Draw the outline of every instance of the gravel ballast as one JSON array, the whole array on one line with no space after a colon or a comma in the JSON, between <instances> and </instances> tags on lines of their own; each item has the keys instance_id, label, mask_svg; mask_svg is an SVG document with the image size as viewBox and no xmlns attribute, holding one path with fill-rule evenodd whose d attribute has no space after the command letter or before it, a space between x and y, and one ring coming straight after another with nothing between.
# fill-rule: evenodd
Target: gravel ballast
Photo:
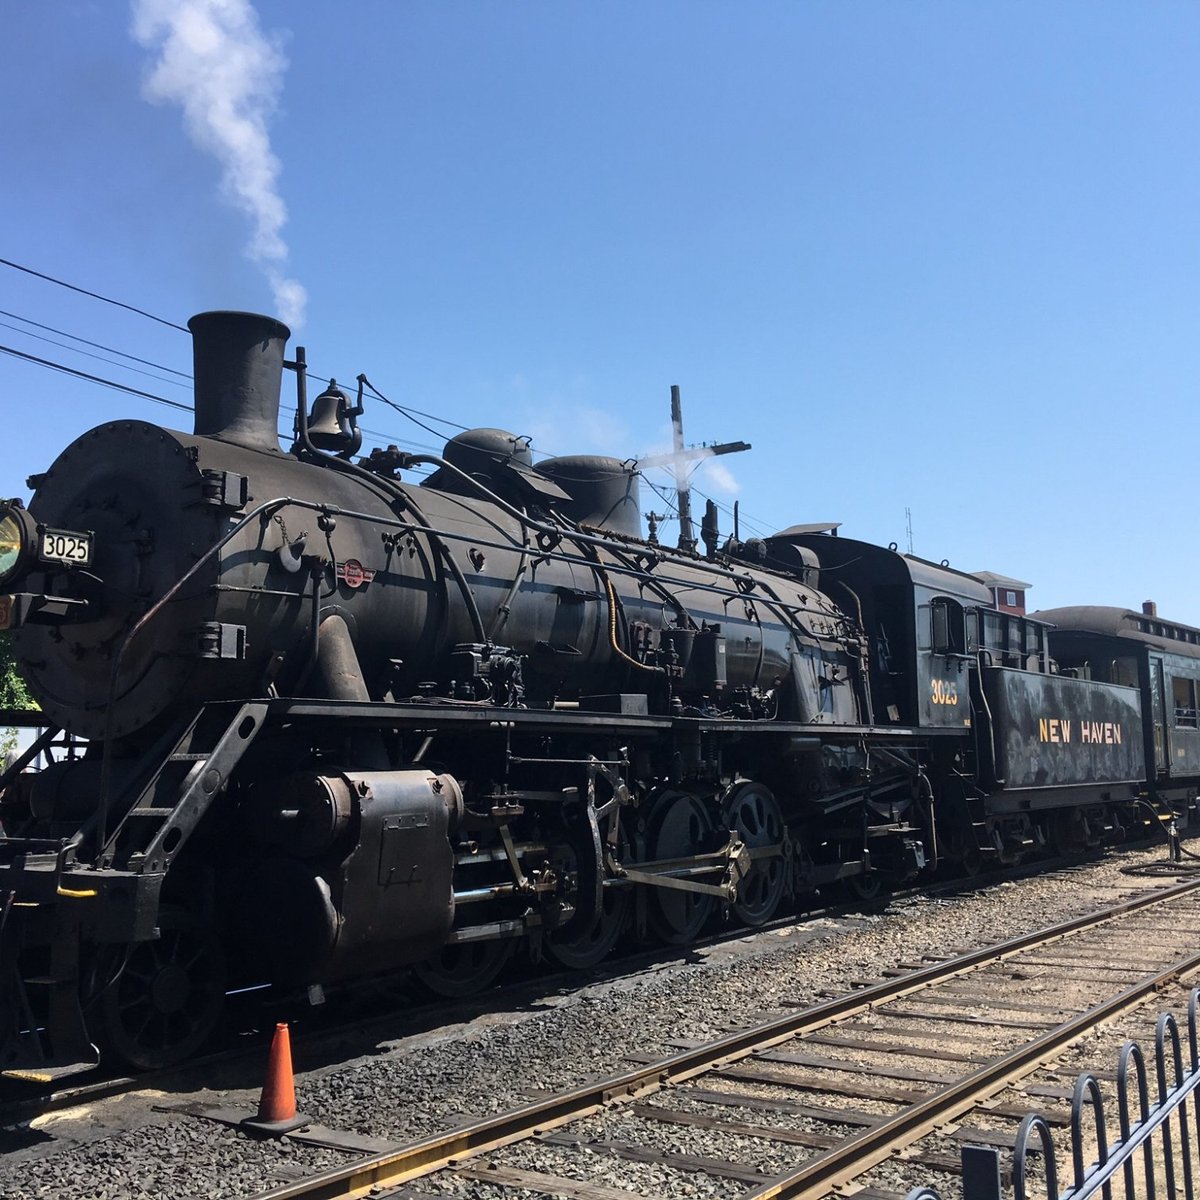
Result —
<instances>
[{"instance_id":1,"label":"gravel ballast","mask_svg":"<svg viewBox=\"0 0 1200 1200\"><path fill-rule=\"evenodd\" d=\"M400 1144L518 1104L539 1090L557 1090L628 1069L627 1054L667 1054L679 1040L709 1040L737 1025L796 1010L897 964L1007 938L1095 908L1154 882L1121 873L1122 866L1161 860L1159 850L1117 855L1062 873L995 885L971 893L898 899L883 913L825 918L725 941L623 977L558 989L517 1011L494 1012L486 1020L385 1044L375 1054L296 1077L297 1103L323 1125ZM352 1161L351 1155L288 1141L261 1141L183 1113L155 1112L154 1107L181 1103L255 1107L256 1093L210 1092L201 1095L144 1097L141 1103L122 1102L119 1116L102 1109L45 1122L51 1141L10 1150L0 1160L0 1195L16 1200L33 1198L186 1197L244 1197L308 1172ZM639 1195L662 1197L730 1194L745 1186L726 1182L723 1192L699 1186L683 1172L596 1157L596 1178ZM690 1129L669 1134L695 1155L729 1158L727 1134ZM544 1169L570 1174L566 1152L556 1146L512 1147L503 1161L545 1163ZM769 1171L805 1152L764 1143L758 1157ZM483 1197L503 1193L487 1185L458 1180L453 1194ZM598 1118L586 1133L623 1128L620 1114ZM657 1097L680 1109L668 1091ZM771 1123L794 1124L784 1116Z\"/></svg>"}]
</instances>

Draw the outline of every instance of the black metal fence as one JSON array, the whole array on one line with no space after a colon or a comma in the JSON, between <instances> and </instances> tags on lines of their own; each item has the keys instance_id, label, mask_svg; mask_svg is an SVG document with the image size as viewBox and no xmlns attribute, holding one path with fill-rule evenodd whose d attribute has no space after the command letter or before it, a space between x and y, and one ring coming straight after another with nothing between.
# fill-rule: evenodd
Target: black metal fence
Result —
<instances>
[{"instance_id":1,"label":"black metal fence","mask_svg":"<svg viewBox=\"0 0 1200 1200\"><path fill-rule=\"evenodd\" d=\"M1069 1128L1070 1183L1066 1186L1066 1163L1061 1169L1050 1123L1036 1112L1024 1118L1015 1137L1011 1166L1012 1200L1114 1200L1114 1195L1129 1200L1196 1200L1196 1156L1200 1145L1200 1063L1197 1028L1200 1023L1200 988L1192 990L1188 1007L1186 1055L1178 1024L1171 1013L1160 1014L1156 1025L1152 1075L1140 1045L1128 1040L1120 1051L1116 1074L1116 1136L1110 1141L1111 1128L1098 1076L1085 1072L1077 1079L1071 1104ZM962 1153L964 1200L1003 1200L1001 1151L989 1147L967 1146ZM917 1188L906 1200L941 1200L933 1189Z\"/></svg>"}]
</instances>

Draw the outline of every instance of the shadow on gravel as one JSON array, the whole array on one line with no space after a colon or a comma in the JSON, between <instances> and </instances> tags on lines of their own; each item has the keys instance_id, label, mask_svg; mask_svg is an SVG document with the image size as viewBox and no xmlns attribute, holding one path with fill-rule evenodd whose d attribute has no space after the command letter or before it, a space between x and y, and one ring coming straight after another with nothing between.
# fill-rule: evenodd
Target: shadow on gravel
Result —
<instances>
[{"instance_id":1,"label":"shadow on gravel","mask_svg":"<svg viewBox=\"0 0 1200 1200\"><path fill-rule=\"evenodd\" d=\"M6 1154L26 1149L33 1146L57 1140L50 1134L30 1128L26 1125L21 1125L13 1127L0 1129L0 1154Z\"/></svg>"}]
</instances>

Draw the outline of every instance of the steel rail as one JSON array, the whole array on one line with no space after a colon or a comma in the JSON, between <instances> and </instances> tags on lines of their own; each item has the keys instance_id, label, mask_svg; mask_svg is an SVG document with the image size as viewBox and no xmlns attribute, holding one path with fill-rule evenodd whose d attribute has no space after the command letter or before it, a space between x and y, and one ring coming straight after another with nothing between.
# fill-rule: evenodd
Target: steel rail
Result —
<instances>
[{"instance_id":1,"label":"steel rail","mask_svg":"<svg viewBox=\"0 0 1200 1200\"><path fill-rule=\"evenodd\" d=\"M659 1061L443 1133L258 1194L255 1200L327 1200L364 1195L374 1189L396 1187L410 1180L598 1112L614 1102L639 1098L742 1058L757 1051L819 1029L975 969L1153 906L1165 904L1200 889L1200 880L1191 880L1006 940L821 1003L779 1019L733 1033ZM798 1196L801 1191L762 1191L763 1196ZM780 1178L769 1186L787 1188L788 1180Z\"/></svg>"},{"instance_id":2,"label":"steel rail","mask_svg":"<svg viewBox=\"0 0 1200 1200\"><path fill-rule=\"evenodd\" d=\"M116 1075L49 1091L26 1088L27 1080L13 1081L0 1072L0 1127L14 1124L151 1086L170 1091L181 1072L188 1077L212 1067L259 1060L265 1043L256 1041L251 1048L218 1049L169 1068L144 1072L131 1076ZM995 868L972 877L900 889L886 894L885 900L903 900L917 895L936 896L950 889L977 890L1008 881L1024 879L1072 863L1050 860L1026 862L1017 867ZM739 926L705 934L687 948L696 952L746 937L748 932L761 934L786 928L799 928L812 921L841 915L845 903L814 907L803 912L787 912L752 930ZM608 968L616 967L617 973L633 975L662 960L664 947L636 950L605 961ZM362 1030L363 1022L359 1018L347 1025L337 1024L306 1034L306 1039L341 1041L346 1030ZM406 1007L405 1014L419 1022L430 1015L445 1013L446 999ZM538 976L543 982L570 981L577 973L566 968ZM530 982L503 985L494 992L494 996L523 995ZM382 1022L391 1031L395 1014L389 1010L386 1016L370 1018L368 1028Z\"/></svg>"},{"instance_id":3,"label":"steel rail","mask_svg":"<svg viewBox=\"0 0 1200 1200\"><path fill-rule=\"evenodd\" d=\"M739 1200L816 1200L862 1176L866 1171L963 1114L1061 1054L1069 1045L1104 1021L1136 1006L1183 976L1200 969L1200 952L1142 979L1129 988L921 1101L848 1138L793 1170L742 1196Z\"/></svg>"}]
</instances>

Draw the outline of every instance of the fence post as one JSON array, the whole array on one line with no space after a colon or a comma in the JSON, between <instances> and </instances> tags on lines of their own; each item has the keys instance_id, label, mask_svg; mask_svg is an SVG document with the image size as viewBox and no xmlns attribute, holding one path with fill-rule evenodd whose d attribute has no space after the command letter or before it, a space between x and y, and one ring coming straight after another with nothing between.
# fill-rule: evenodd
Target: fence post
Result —
<instances>
[{"instance_id":1,"label":"fence post","mask_svg":"<svg viewBox=\"0 0 1200 1200\"><path fill-rule=\"evenodd\" d=\"M989 1147L965 1145L961 1152L964 1200L1001 1200L1000 1156L998 1151Z\"/></svg>"}]
</instances>

